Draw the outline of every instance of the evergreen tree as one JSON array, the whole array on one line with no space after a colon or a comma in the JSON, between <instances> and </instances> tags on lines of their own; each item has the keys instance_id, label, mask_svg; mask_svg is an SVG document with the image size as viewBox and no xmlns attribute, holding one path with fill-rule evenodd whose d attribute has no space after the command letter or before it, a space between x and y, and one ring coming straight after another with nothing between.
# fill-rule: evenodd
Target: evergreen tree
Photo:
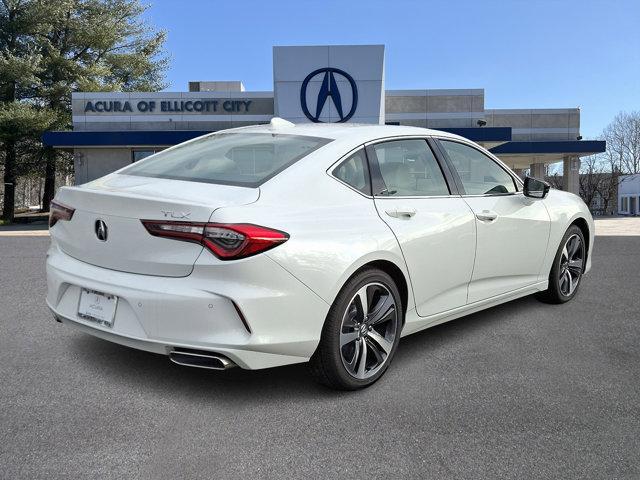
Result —
<instances>
[{"instance_id":1,"label":"evergreen tree","mask_svg":"<svg viewBox=\"0 0 640 480\"><path fill-rule=\"evenodd\" d=\"M57 0L53 2L42 0L0 0L0 105L4 110L0 117L0 133L0 140L4 154L5 188L3 218L11 221L13 217L16 164L21 156L18 147L23 139L39 137L44 130L67 128L71 125L71 92L76 91L154 91L164 88L163 78L168 62L162 51L166 32L155 30L142 19L145 8L138 0ZM47 210L55 192L55 175L59 152L43 147L42 157L46 160L46 173L42 209ZM15 123L10 121L11 112L17 115ZM30 127L23 121L29 118L33 121Z\"/></svg>"},{"instance_id":2,"label":"evergreen tree","mask_svg":"<svg viewBox=\"0 0 640 480\"><path fill-rule=\"evenodd\" d=\"M39 95L49 108L59 113L58 128L71 122L71 91L156 91L165 87L163 82L167 61L162 52L166 32L152 30L141 18L146 8L137 1L125 0L58 0L51 8L51 30L39 40L43 62L38 75L42 87ZM46 172L43 199L43 210L47 210L55 192L55 179L57 152L51 148L46 148L44 156L46 160Z\"/></svg>"},{"instance_id":3,"label":"evergreen tree","mask_svg":"<svg viewBox=\"0 0 640 480\"><path fill-rule=\"evenodd\" d=\"M4 172L4 196L2 220L13 221L17 162L20 156L19 147L22 141L39 134L37 128L49 128L51 116L46 113L42 114L34 98L39 85L39 80L37 76L40 72L41 59L37 42L38 36L46 30L46 8L39 2L23 0L1 0L0 5L0 135Z\"/></svg>"}]
</instances>

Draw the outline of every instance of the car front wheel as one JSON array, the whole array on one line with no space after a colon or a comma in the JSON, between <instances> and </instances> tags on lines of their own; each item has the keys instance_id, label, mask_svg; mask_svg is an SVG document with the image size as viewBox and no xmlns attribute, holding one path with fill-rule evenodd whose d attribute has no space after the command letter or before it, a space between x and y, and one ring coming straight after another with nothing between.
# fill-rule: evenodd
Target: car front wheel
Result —
<instances>
[{"instance_id":1,"label":"car front wheel","mask_svg":"<svg viewBox=\"0 0 640 480\"><path fill-rule=\"evenodd\" d=\"M583 233L581 229L575 225L571 225L567 230L559 246L549 277L549 285L548 289L540 294L539 298L544 301L550 303L564 303L572 299L577 292L584 270L586 262L586 245Z\"/></svg>"},{"instance_id":2,"label":"car front wheel","mask_svg":"<svg viewBox=\"0 0 640 480\"><path fill-rule=\"evenodd\" d=\"M319 345L310 362L312 374L322 383L335 389L352 390L369 386L382 376L391 362L399 341L403 318L403 310L399 293L395 283L389 275L379 269L366 269L357 274L349 280L338 295L329 312L323 330Z\"/></svg>"}]
</instances>

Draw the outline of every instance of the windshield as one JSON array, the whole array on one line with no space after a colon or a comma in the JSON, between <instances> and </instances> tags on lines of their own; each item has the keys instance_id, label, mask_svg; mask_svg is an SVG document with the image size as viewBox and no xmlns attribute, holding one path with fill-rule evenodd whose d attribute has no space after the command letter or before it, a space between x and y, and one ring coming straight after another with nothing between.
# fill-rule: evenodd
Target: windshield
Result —
<instances>
[{"instance_id":1,"label":"windshield","mask_svg":"<svg viewBox=\"0 0 640 480\"><path fill-rule=\"evenodd\" d=\"M279 173L303 157L331 141L330 139L293 135L262 133L225 133L207 136L155 154L119 172L123 174L198 182L254 187L258 186Z\"/></svg>"}]
</instances>

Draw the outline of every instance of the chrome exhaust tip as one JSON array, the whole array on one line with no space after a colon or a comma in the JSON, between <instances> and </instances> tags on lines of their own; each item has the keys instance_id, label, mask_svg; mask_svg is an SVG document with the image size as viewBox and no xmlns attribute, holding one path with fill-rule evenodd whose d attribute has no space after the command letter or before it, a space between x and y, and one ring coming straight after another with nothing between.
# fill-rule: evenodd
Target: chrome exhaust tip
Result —
<instances>
[{"instance_id":1,"label":"chrome exhaust tip","mask_svg":"<svg viewBox=\"0 0 640 480\"><path fill-rule=\"evenodd\" d=\"M236 364L226 357L212 352L179 348L174 348L169 354L170 360L178 365L215 370L225 370L236 366Z\"/></svg>"}]
</instances>

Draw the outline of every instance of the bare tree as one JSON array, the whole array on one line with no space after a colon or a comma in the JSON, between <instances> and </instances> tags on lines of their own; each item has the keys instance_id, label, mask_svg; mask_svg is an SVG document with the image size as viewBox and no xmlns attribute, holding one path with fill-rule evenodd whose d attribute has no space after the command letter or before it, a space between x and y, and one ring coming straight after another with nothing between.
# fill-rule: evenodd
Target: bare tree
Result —
<instances>
[{"instance_id":1,"label":"bare tree","mask_svg":"<svg viewBox=\"0 0 640 480\"><path fill-rule=\"evenodd\" d=\"M620 112L604 130L603 136L607 143L607 149L606 156L612 172L617 170L624 174L635 174L640 173L640 111L633 111L631 112Z\"/></svg>"},{"instance_id":2,"label":"bare tree","mask_svg":"<svg viewBox=\"0 0 640 480\"><path fill-rule=\"evenodd\" d=\"M589 207L591 207L594 199L600 195L604 183L606 183L610 175L604 171L605 167L604 162L600 159L598 155L591 155L582 159L581 166L581 171L579 179L580 196Z\"/></svg>"},{"instance_id":3,"label":"bare tree","mask_svg":"<svg viewBox=\"0 0 640 480\"><path fill-rule=\"evenodd\" d=\"M548 164L545 169L545 180L550 184L552 188L562 190L563 188L563 177L557 170L553 168Z\"/></svg>"},{"instance_id":4,"label":"bare tree","mask_svg":"<svg viewBox=\"0 0 640 480\"><path fill-rule=\"evenodd\" d=\"M620 173L618 169L611 172L607 172L607 176L603 177L598 193L602 199L603 205L603 212L611 214L615 213L617 209L617 197Z\"/></svg>"}]
</instances>

